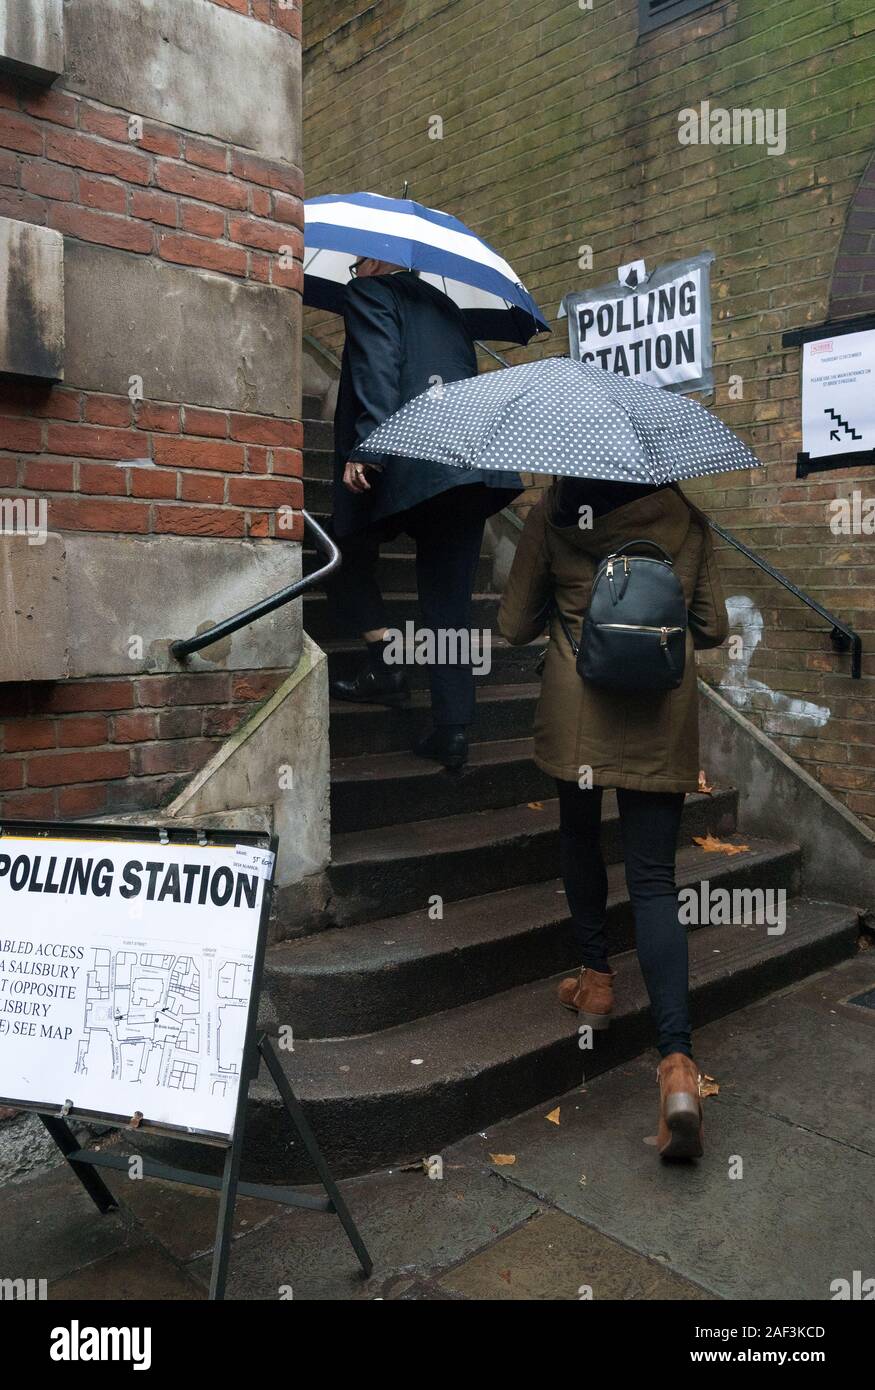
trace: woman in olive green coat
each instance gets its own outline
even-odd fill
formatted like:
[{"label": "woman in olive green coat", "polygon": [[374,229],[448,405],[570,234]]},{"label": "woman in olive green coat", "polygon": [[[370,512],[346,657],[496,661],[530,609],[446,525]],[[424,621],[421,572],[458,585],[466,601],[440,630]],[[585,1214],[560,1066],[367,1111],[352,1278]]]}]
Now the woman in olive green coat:
[{"label": "woman in olive green coat", "polygon": [[[501,606],[498,628],[511,644],[530,643],[548,627],[550,636],[535,720],[535,763],[558,780],[561,868],[582,961],[580,975],[561,982],[558,999],[594,1029],[607,1028],[613,1003],[613,978],[606,947],[607,876],[599,844],[603,789],[616,788],[627,882],[636,923],[636,945],[658,1033],[660,1097],[658,1151],[665,1157],[697,1156],[702,1150],[701,1108],[689,1034],[687,933],[679,921],[674,866],[684,795],[699,785],[698,701],[694,649],[720,645],[727,635],[726,608],[707,521],[675,487],[654,488],[565,478],[551,487],[528,515]],[[656,542],[671,556],[687,602],[686,664],[681,685],[665,692],[611,690],[585,682],[577,672],[575,655],[555,613],[559,611],[578,642],[598,563],[623,544],[639,540]]]}]

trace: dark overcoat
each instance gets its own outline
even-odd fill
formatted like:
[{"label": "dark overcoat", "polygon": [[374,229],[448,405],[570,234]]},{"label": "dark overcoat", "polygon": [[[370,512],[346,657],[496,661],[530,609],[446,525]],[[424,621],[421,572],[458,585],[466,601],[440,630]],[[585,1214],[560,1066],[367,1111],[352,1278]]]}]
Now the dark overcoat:
[{"label": "dark overcoat", "polygon": [[[429,461],[355,453],[356,445],[408,401],[428,389],[478,374],[476,352],[459,310],[449,297],[408,271],[353,280],[347,289],[344,316],[346,335],[335,417],[335,451],[332,525],[338,537],[398,517],[425,500],[451,488],[475,488],[465,492],[463,505],[476,506],[487,516],[499,510],[522,490],[518,474],[461,470]],[[381,472],[369,472],[370,492],[355,494],[343,485],[344,466],[352,455],[365,462],[380,462]]]}]

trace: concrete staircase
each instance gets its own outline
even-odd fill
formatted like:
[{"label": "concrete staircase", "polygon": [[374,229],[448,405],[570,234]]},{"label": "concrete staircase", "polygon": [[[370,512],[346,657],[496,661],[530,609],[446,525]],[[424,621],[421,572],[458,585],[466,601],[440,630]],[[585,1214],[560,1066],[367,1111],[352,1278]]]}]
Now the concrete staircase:
[{"label": "concrete staircase", "polygon": [[[555,1003],[555,978],[577,966],[558,869],[557,811],[553,784],[532,764],[529,736],[537,693],[533,649],[512,649],[496,640],[491,674],[478,680],[478,719],[470,763],[459,775],[415,758],[407,750],[428,721],[424,669],[412,670],[413,699],[407,710],[331,705],[332,839],[328,919],[333,925],[268,949],[261,1018],[270,1031],[291,1024],[295,1050],[282,1053],[291,1079],[335,1172],[348,1175],[437,1152],[449,1142],[561,1092],[653,1045],[646,998],[634,953],[632,919],[622,871],[616,805],[606,797],[604,843],[610,870],[610,935],[618,979],[618,1015],[590,1053],[579,1050],[575,1018]],[[786,889],[789,901],[786,934],[769,937],[764,927],[740,925],[697,927],[690,938],[694,1023],[699,1025],[853,952],[859,924],[856,908],[801,897],[802,854],[781,826],[779,840],[750,836],[738,822],[738,797],[731,787],[687,797],[678,866],[681,885],[707,880],[713,887]],[[247,1170],[269,1181],[308,1175],[270,1082],[261,1077],[253,1090],[247,1130]],[[305,402],[305,501],[315,515],[329,511],[332,426],[316,418],[318,402]],[[389,547],[380,565],[394,623],[416,617],[412,546],[403,538]],[[354,670],[359,646],[332,637],[323,595],[305,599],[304,628],[327,650],[331,674]],[[492,628],[497,605],[483,557],[473,623]],[[702,851],[691,838],[707,832],[749,847],[733,856]],[[443,916],[428,910],[438,895]],[[308,552],[305,568],[319,562]]]}]

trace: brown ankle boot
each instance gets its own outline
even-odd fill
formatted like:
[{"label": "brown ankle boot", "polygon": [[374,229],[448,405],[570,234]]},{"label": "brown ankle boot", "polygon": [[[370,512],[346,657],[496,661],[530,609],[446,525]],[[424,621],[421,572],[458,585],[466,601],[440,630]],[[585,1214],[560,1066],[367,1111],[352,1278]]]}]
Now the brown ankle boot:
[{"label": "brown ankle boot", "polygon": [[613,983],[615,971],[598,972],[583,966],[578,977],[570,977],[561,982],[558,992],[559,1001],[565,1007],[577,1012],[579,1020],[597,1030],[608,1028],[613,1005]]},{"label": "brown ankle boot", "polygon": [[693,1060],[685,1054],[677,1052],[664,1057],[656,1070],[660,1093],[660,1103],[657,1147],[660,1157],[675,1159],[701,1157],[703,1153],[703,1119],[699,1088],[699,1072]]}]

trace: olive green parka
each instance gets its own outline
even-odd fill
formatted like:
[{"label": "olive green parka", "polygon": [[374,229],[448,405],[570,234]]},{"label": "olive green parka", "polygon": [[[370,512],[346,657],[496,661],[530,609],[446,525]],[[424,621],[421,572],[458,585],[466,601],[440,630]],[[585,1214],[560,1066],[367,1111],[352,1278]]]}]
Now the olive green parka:
[{"label": "olive green parka", "polygon": [[597,517],[590,528],[554,524],[556,493],[554,484],[528,514],[499,611],[499,631],[513,645],[530,643],[546,629],[550,602],[556,602],[578,642],[598,563],[624,542],[641,539],[655,541],[671,555],[687,601],[688,615],[685,673],[680,687],[664,693],[610,691],[580,679],[574,655],[554,613],[549,622],[549,641],[534,729],[534,758],[540,768],[559,779],[578,782],[589,768],[594,786],[668,792],[695,791],[699,773],[698,702],[694,649],[719,646],[728,634],[726,607],[709,528],[703,517],[675,487],[662,488]]}]

